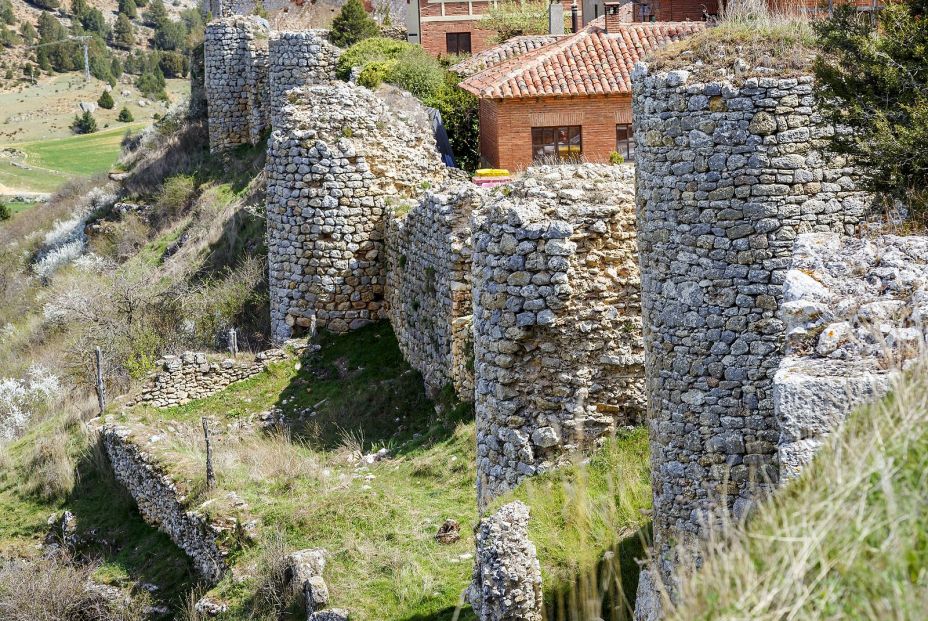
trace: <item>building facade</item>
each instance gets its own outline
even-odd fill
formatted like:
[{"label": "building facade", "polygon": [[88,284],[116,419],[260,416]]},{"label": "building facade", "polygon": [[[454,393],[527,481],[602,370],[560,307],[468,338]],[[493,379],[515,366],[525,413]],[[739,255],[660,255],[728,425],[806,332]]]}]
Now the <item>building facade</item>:
[{"label": "building facade", "polygon": [[[608,18],[595,21],[575,35],[566,36],[521,55],[505,59],[463,80],[461,87],[479,97],[481,162],[484,166],[519,171],[535,163],[547,163],[558,160],[609,162],[618,154],[626,161],[634,160],[635,148],[632,120],[630,75],[635,63],[662,46],[701,31],[704,27],[702,22],[627,23]],[[489,59],[492,50],[482,55]]]}]

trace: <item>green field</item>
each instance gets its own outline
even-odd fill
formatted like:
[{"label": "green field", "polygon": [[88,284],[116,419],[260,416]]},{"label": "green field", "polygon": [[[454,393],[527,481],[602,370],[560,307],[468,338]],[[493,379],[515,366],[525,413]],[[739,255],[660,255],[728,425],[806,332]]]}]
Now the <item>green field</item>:
[{"label": "green field", "polygon": [[25,153],[24,168],[16,166],[8,160],[0,161],[0,184],[11,190],[25,190],[35,192],[53,192],[65,182],[72,179],[89,176],[108,171],[119,157],[121,140],[127,131],[138,131],[147,123],[132,123],[86,135],[73,136],[66,138],[6,145]]}]

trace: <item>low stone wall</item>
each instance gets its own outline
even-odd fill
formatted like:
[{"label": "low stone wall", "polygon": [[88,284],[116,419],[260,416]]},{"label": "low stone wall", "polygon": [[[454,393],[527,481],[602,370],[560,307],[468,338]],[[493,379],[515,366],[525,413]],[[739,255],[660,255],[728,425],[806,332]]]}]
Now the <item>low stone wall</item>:
[{"label": "low stone wall", "polygon": [[582,165],[533,168],[495,197],[475,221],[473,265],[478,494],[481,504],[516,485],[524,477],[547,470],[572,451],[589,448],[620,426],[638,422],[644,410],[638,264],[635,243],[633,169],[627,166]]},{"label": "low stone wall", "polygon": [[809,234],[796,237],[790,271],[786,274],[781,312],[787,328],[787,356],[781,361],[773,384],[773,404],[780,431],[778,446],[781,478],[794,478],[811,459],[826,438],[857,406],[877,400],[889,391],[903,369],[924,353],[928,322],[928,238],[887,236],[859,239],[833,234]]},{"label": "low stone wall", "polygon": [[286,358],[285,352],[277,348],[258,353],[253,360],[212,359],[203,353],[186,352],[179,356],[167,356],[156,363],[160,370],[130,405],[145,403],[161,408],[183,405],[195,399],[205,398],[222,390],[231,384],[248,378],[258,374],[265,370],[270,362]]},{"label": "low stone wall", "polygon": [[265,20],[255,17],[234,16],[209,22],[206,27],[204,41],[204,88],[207,102],[210,151],[217,152],[244,144],[258,144],[269,125],[268,48],[269,26]]},{"label": "low stone wall", "polygon": [[[482,204],[481,192],[468,181],[437,192],[429,192],[406,214],[387,218],[385,232],[386,266],[386,315],[392,325],[405,359],[423,374],[427,388],[433,393],[451,383],[463,400],[473,401],[473,365],[462,359],[473,346],[470,332],[472,309],[471,286],[471,216]],[[457,352],[459,363],[453,361]]]},{"label": "low stone wall", "polygon": [[327,41],[328,32],[323,29],[297,32],[276,32],[272,34],[269,45],[269,87],[272,123],[273,127],[280,127],[283,120],[277,116],[288,103],[286,93],[294,88],[329,83],[335,79],[335,69],[341,50]]},{"label": "low stone wall", "polygon": [[[650,74],[640,65],[635,71],[633,108],[637,141],[638,222],[654,500],[655,545],[662,552],[699,534],[711,511],[722,506],[741,516],[758,494],[770,489],[780,477],[777,450],[780,430],[773,406],[773,378],[782,356],[786,329],[778,314],[783,298],[783,286],[795,236],[806,231],[853,233],[871,208],[867,196],[856,189],[853,166],[840,157],[822,155],[823,142],[832,131],[815,113],[812,77],[694,80],[686,70]],[[673,563],[664,555],[663,580],[667,584]]]},{"label": "low stone wall", "polygon": [[182,503],[184,499],[168,476],[136,445],[131,442],[128,430],[114,425],[104,425],[99,432],[99,440],[110,462],[116,480],[126,488],[136,503],[144,520],[168,535],[173,542],[187,554],[201,578],[211,584],[217,583],[228,569],[227,551],[222,549],[217,539],[218,532],[201,516],[186,510]]},{"label": "low stone wall", "polygon": [[267,169],[267,207],[272,331],[277,339],[288,338],[294,330],[313,325],[339,333],[381,319],[384,300],[384,229],[388,203],[415,197],[426,187],[439,187],[449,175],[438,154],[427,113],[410,95],[388,91],[381,97],[362,87],[337,82],[288,91],[288,105],[282,107],[269,143]]}]

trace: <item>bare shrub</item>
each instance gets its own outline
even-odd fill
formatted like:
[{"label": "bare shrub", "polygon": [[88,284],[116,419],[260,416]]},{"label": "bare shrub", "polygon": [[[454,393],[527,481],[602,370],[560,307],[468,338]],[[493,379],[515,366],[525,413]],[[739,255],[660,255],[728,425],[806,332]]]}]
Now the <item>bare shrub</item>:
[{"label": "bare shrub", "polygon": [[267,616],[273,618],[278,618],[290,604],[287,594],[288,581],[286,559],[290,551],[282,532],[274,531],[264,537],[260,545],[260,553],[255,562],[255,574],[257,581],[257,586],[253,603],[253,614],[260,616]]},{"label": "bare shrub", "polygon": [[93,583],[91,579],[95,566],[76,566],[52,559],[44,559],[32,561],[7,561],[0,565],[0,618],[11,621],[144,621],[145,599],[128,598],[120,593],[112,593],[107,589]]}]

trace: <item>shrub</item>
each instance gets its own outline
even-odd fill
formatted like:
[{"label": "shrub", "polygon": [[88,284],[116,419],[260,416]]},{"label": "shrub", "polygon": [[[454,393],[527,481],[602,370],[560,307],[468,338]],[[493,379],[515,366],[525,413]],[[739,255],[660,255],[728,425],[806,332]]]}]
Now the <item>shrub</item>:
[{"label": "shrub", "polygon": [[128,17],[121,12],[117,17],[113,30],[113,44],[123,49],[131,49],[135,42],[135,38],[134,29]]},{"label": "shrub", "polygon": [[816,91],[820,106],[838,129],[830,143],[835,152],[851,156],[859,162],[864,182],[870,189],[907,203],[914,216],[924,222],[928,217],[928,155],[928,85],[928,2],[887,3],[880,15],[875,33],[868,14],[859,13],[852,4],[836,7],[832,17],[817,24],[821,51],[814,70],[821,88]]},{"label": "shrub", "polygon": [[137,6],[134,0],[119,0],[118,5],[118,9],[119,13],[125,15],[131,19],[135,19],[137,16]]},{"label": "shrub", "polygon": [[12,216],[12,211],[6,203],[0,203],[0,221],[9,220]]},{"label": "shrub", "polygon": [[194,177],[187,175],[176,175],[165,180],[155,206],[157,219],[171,221],[188,208],[192,201],[196,187]]},{"label": "shrub", "polygon": [[349,47],[362,40],[376,36],[380,32],[377,24],[366,12],[360,0],[348,0],[342,7],[339,13],[332,22],[330,38],[335,45],[342,47]]},{"label": "shrub", "polygon": [[127,107],[123,107],[118,115],[117,120],[121,122],[131,122],[135,120],[131,112]]},{"label": "shrub", "polygon": [[414,49],[406,50],[397,58],[395,63],[385,75],[385,81],[404,89],[420,99],[434,95],[444,84],[445,72],[438,61],[421,48],[415,47]]},{"label": "shrub", "polygon": [[625,158],[621,154],[616,151],[610,152],[609,160],[610,164],[615,165],[619,165],[625,163]]},{"label": "shrub", "polygon": [[425,104],[437,109],[441,115],[458,167],[470,171],[476,170],[479,164],[479,101],[476,96],[458,87],[459,77],[452,73],[446,71],[443,83],[434,95],[425,99]]},{"label": "shrub", "polygon": [[109,91],[104,90],[100,97],[98,98],[97,103],[99,107],[108,110],[114,107],[115,103]]},{"label": "shrub", "polygon": [[72,124],[73,131],[78,134],[86,134],[96,132],[98,128],[97,123],[90,111],[85,111],[82,115],[76,116]]},{"label": "shrub", "polygon": [[375,61],[364,65],[358,76],[357,81],[359,85],[372,89],[378,87],[386,78],[389,73],[396,67],[397,60],[387,60],[385,61]]},{"label": "shrub", "polygon": [[166,84],[163,72],[161,71],[160,67],[156,67],[154,70],[146,71],[139,76],[136,81],[137,88],[146,96],[158,99],[166,99],[167,97],[165,90]]},{"label": "shrub", "polygon": [[340,79],[347,80],[350,76],[351,70],[355,67],[364,66],[370,63],[394,60],[404,52],[418,47],[406,42],[380,37],[372,37],[354,44],[341,55],[337,63],[336,74]]}]

